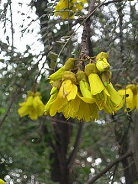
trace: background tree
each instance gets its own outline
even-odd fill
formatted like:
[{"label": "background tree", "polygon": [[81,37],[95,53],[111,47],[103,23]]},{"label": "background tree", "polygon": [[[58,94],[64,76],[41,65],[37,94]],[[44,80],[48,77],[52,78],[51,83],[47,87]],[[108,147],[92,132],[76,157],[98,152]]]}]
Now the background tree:
[{"label": "background tree", "polygon": [[[138,126],[137,111],[127,112],[123,109],[114,115],[107,115],[102,112],[100,114],[100,119],[96,122],[80,122],[72,119],[66,120],[61,113],[54,117],[44,116],[35,121],[30,120],[28,117],[20,118],[17,113],[18,105],[26,95],[28,90],[35,88],[41,92],[43,101],[45,104],[48,100],[51,87],[47,78],[47,76],[62,66],[69,57],[74,57],[78,58],[84,54],[91,56],[96,56],[100,51],[105,51],[109,53],[112,73],[113,77],[112,82],[121,84],[123,86],[133,82],[137,83],[137,67],[138,63],[137,58],[137,46],[136,27],[137,23],[136,2],[122,1],[89,1],[85,11],[78,13],[77,19],[64,20],[54,16],[54,8],[57,2],[53,1],[40,0],[32,1],[25,3],[19,1],[20,11],[15,14],[20,17],[24,17],[24,21],[20,22],[20,30],[24,39],[26,34],[30,35],[35,32],[35,27],[33,27],[33,23],[39,24],[39,32],[34,43],[38,48],[38,42],[42,47],[39,52],[34,53],[30,44],[29,39],[24,52],[20,52],[15,46],[15,38],[17,35],[17,29],[14,18],[14,2],[10,0],[5,3],[1,2],[1,22],[3,33],[0,44],[1,46],[1,69],[0,81],[1,85],[0,106],[0,114],[1,120],[0,125],[1,129],[0,138],[0,178],[5,178],[8,184],[12,179],[14,183],[56,183],[65,184],[74,183],[78,184],[91,183],[120,183],[133,184],[138,182],[138,148],[137,144]],[[36,17],[32,16],[32,13],[28,14],[22,7],[27,6],[30,12],[36,13]],[[78,34],[82,30],[82,35]]]}]

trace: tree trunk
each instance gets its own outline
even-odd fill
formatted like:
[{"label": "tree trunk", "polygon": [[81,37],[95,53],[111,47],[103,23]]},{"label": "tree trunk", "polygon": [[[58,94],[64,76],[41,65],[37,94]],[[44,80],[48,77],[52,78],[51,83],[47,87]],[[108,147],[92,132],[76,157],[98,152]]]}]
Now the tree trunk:
[{"label": "tree trunk", "polygon": [[54,130],[54,134],[56,143],[56,147],[55,151],[51,156],[54,160],[53,165],[53,169],[51,173],[52,179],[54,181],[60,181],[60,184],[68,184],[70,183],[69,178],[69,171],[67,163],[67,155],[68,147],[70,139],[70,135],[72,130],[72,126],[68,124],[68,123],[65,118],[61,115],[57,114],[56,117],[59,120],[53,126]]}]

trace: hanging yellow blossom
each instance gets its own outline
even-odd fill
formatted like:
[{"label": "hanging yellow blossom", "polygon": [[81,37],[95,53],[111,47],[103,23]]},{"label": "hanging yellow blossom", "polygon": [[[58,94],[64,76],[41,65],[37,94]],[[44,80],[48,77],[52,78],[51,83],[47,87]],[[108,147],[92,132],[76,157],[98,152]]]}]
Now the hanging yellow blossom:
[{"label": "hanging yellow blossom", "polygon": [[[45,106],[45,110],[43,114],[53,116],[57,113],[63,113],[64,117],[68,119],[69,118],[76,118],[79,120],[89,121],[98,119],[99,114],[99,110],[103,110],[107,113],[111,113],[113,114],[117,111],[121,104],[122,98],[120,94],[116,91],[111,82],[111,71],[109,71],[110,66],[107,61],[108,57],[108,53],[102,52],[95,57],[89,59],[90,61],[87,65],[84,62],[85,67],[83,71],[78,67],[82,61],[77,65],[75,62],[80,61],[76,58],[69,58],[66,62],[64,66],[53,74],[49,76],[50,82],[53,87],[50,94],[50,98]],[[94,62],[93,58],[95,58]]]},{"label": "hanging yellow blossom", "polygon": [[56,16],[60,16],[64,19],[71,18],[75,17],[74,16],[77,12],[82,10],[83,8],[83,4],[88,2],[85,0],[60,0],[59,2],[55,7],[55,14]]},{"label": "hanging yellow blossom", "polygon": [[[99,108],[99,110],[103,110],[107,113],[113,113],[116,111],[116,107],[118,107],[119,106],[121,102],[121,98],[120,96],[114,88],[110,82],[110,78],[111,76],[110,72],[103,70],[103,72],[99,70],[98,69],[95,63],[89,63],[89,64],[85,66],[85,73],[87,74],[90,86],[90,90],[92,95],[95,100],[97,105]],[[102,52],[100,55],[99,53],[97,58],[99,59],[98,57],[102,58],[106,57],[107,59],[108,55],[106,53]],[[101,72],[103,73],[98,73]]]},{"label": "hanging yellow blossom", "polygon": [[[50,104],[50,101],[46,104],[45,108],[45,112],[49,112],[50,115],[53,116],[58,112],[62,112],[63,107],[70,101],[74,99],[75,99],[77,92],[77,87],[75,83],[76,81],[75,74],[69,71],[65,71],[63,74],[62,79],[62,83],[60,88],[58,92],[59,93],[55,95],[56,97],[52,102],[52,104],[51,102],[50,108],[48,106],[47,104],[49,104]],[[49,108],[49,111],[48,109]]]},{"label": "hanging yellow blossom", "polygon": [[44,105],[42,101],[41,100],[41,96],[39,92],[33,93],[35,92],[30,91],[29,90],[28,95],[24,102],[20,103],[19,102],[20,108],[18,110],[19,115],[22,117],[27,116],[25,115],[29,115],[29,116],[32,120],[36,120],[38,117],[43,115],[44,111]]},{"label": "hanging yellow blossom", "polygon": [[131,111],[136,108],[137,110],[138,108],[138,85],[130,84],[128,85],[127,85],[125,89],[122,89],[118,90],[118,92],[122,97],[122,101],[119,107],[118,106],[118,110],[122,108],[124,105],[125,103],[126,105],[126,107],[128,111]]}]

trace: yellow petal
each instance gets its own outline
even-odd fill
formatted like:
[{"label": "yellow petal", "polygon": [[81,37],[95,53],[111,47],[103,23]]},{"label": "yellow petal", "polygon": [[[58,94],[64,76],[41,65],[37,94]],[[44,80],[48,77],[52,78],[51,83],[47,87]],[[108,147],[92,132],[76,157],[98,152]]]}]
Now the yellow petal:
[{"label": "yellow petal", "polygon": [[65,87],[63,87],[65,92],[68,93],[72,90],[72,81],[70,80],[65,80],[65,82],[63,82],[63,86]]},{"label": "yellow petal", "polygon": [[72,87],[70,92],[67,96],[67,100],[69,101],[75,99],[78,89],[76,85],[74,84],[72,84]]},{"label": "yellow petal", "polygon": [[40,106],[44,107],[44,105],[40,98],[40,96],[35,96],[33,100],[33,107],[36,109]]},{"label": "yellow petal", "polygon": [[72,81],[70,80],[64,80],[66,81],[62,82],[62,84],[59,90],[58,96],[60,97],[58,98],[64,98],[68,95],[72,88]]},{"label": "yellow petal", "polygon": [[67,118],[71,118],[69,117],[74,118],[75,118],[77,113],[78,113],[79,105],[80,107],[80,102],[81,100],[76,96],[77,97],[73,100],[69,101],[67,105],[62,112],[63,112],[63,113],[66,119]]},{"label": "yellow petal", "polygon": [[52,87],[50,94],[50,95],[54,95],[52,94],[57,93],[57,88],[56,87]]},{"label": "yellow petal", "polygon": [[112,84],[111,83],[107,85],[106,88],[108,91],[110,95],[110,98],[115,104],[120,105],[120,104],[122,100],[121,96],[120,95],[114,88]]},{"label": "yellow petal", "polygon": [[33,96],[28,96],[26,101],[26,105],[29,106],[31,106],[33,103]]},{"label": "yellow petal", "polygon": [[95,95],[99,93],[103,90],[104,90],[105,87],[104,86],[99,76],[97,76],[99,75],[95,73],[91,73],[88,77],[90,85],[91,93],[93,95]]},{"label": "yellow petal", "polygon": [[126,89],[118,90],[118,93],[122,96],[123,100],[123,101],[119,107],[121,107],[123,103],[124,104],[126,101],[126,107],[130,109],[131,112],[135,107],[136,104],[135,101],[132,90],[128,88],[129,89],[124,90]]},{"label": "yellow petal", "polygon": [[97,94],[98,95],[92,96],[95,98],[96,102],[95,102],[97,105],[100,111],[101,110],[104,108],[104,107],[106,103],[107,97],[106,92],[105,94],[104,89],[102,92]]},{"label": "yellow petal", "polygon": [[[134,98],[132,90],[128,88],[127,90],[126,88],[126,102],[127,108],[131,109],[129,110],[131,111],[135,108],[136,104],[134,100]],[[129,95],[127,98],[127,93]]]},{"label": "yellow petal", "polygon": [[97,103],[94,103],[89,105],[90,109],[90,116],[93,121],[98,119],[99,115],[99,109],[97,105],[95,104]]},{"label": "yellow petal", "polygon": [[81,80],[80,83],[80,90],[83,96],[84,97],[88,98],[92,98],[92,94],[91,93],[89,89],[88,91],[88,83],[85,82]]},{"label": "yellow petal", "polygon": [[22,117],[28,115],[29,111],[28,106],[25,105],[23,106],[22,107],[18,109],[18,112],[21,118]]},{"label": "yellow petal", "polygon": [[50,78],[48,79],[53,80],[57,80],[61,79],[63,74],[65,70],[65,65],[59,69],[48,77]]},{"label": "yellow petal", "polygon": [[33,108],[31,110],[30,108],[29,115],[32,120],[36,120],[38,117],[37,110]]},{"label": "yellow petal", "polygon": [[52,103],[53,103],[57,96],[57,93],[53,93],[55,94],[52,94],[49,100],[45,106],[44,110],[44,114],[47,115],[48,114]]},{"label": "yellow petal", "polygon": [[80,99],[86,103],[91,104],[95,102],[96,100],[92,97],[90,98],[86,97],[82,97],[80,93],[77,93],[77,95]]},{"label": "yellow petal", "polygon": [[49,114],[51,115],[49,116],[53,116],[57,113],[55,112],[59,112],[57,111],[62,108],[62,107],[68,103],[67,99],[65,98],[59,98],[57,95],[57,97],[53,103],[51,105]]},{"label": "yellow petal", "polygon": [[81,119],[87,122],[90,121],[90,111],[89,104],[86,103],[82,101],[81,100],[80,105],[77,115],[77,117],[80,121]]},{"label": "yellow petal", "polygon": [[1,179],[0,180],[0,184],[5,184],[5,181]]}]

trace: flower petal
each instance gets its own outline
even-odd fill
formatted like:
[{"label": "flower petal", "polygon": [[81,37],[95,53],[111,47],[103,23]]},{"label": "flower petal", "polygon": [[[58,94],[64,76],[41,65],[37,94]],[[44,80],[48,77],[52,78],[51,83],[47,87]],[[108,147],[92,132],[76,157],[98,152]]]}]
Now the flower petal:
[{"label": "flower petal", "polygon": [[97,76],[99,75],[95,73],[91,73],[88,77],[90,85],[91,93],[93,95],[95,95],[99,93],[103,90],[104,90],[105,87],[104,86],[99,76]]}]

